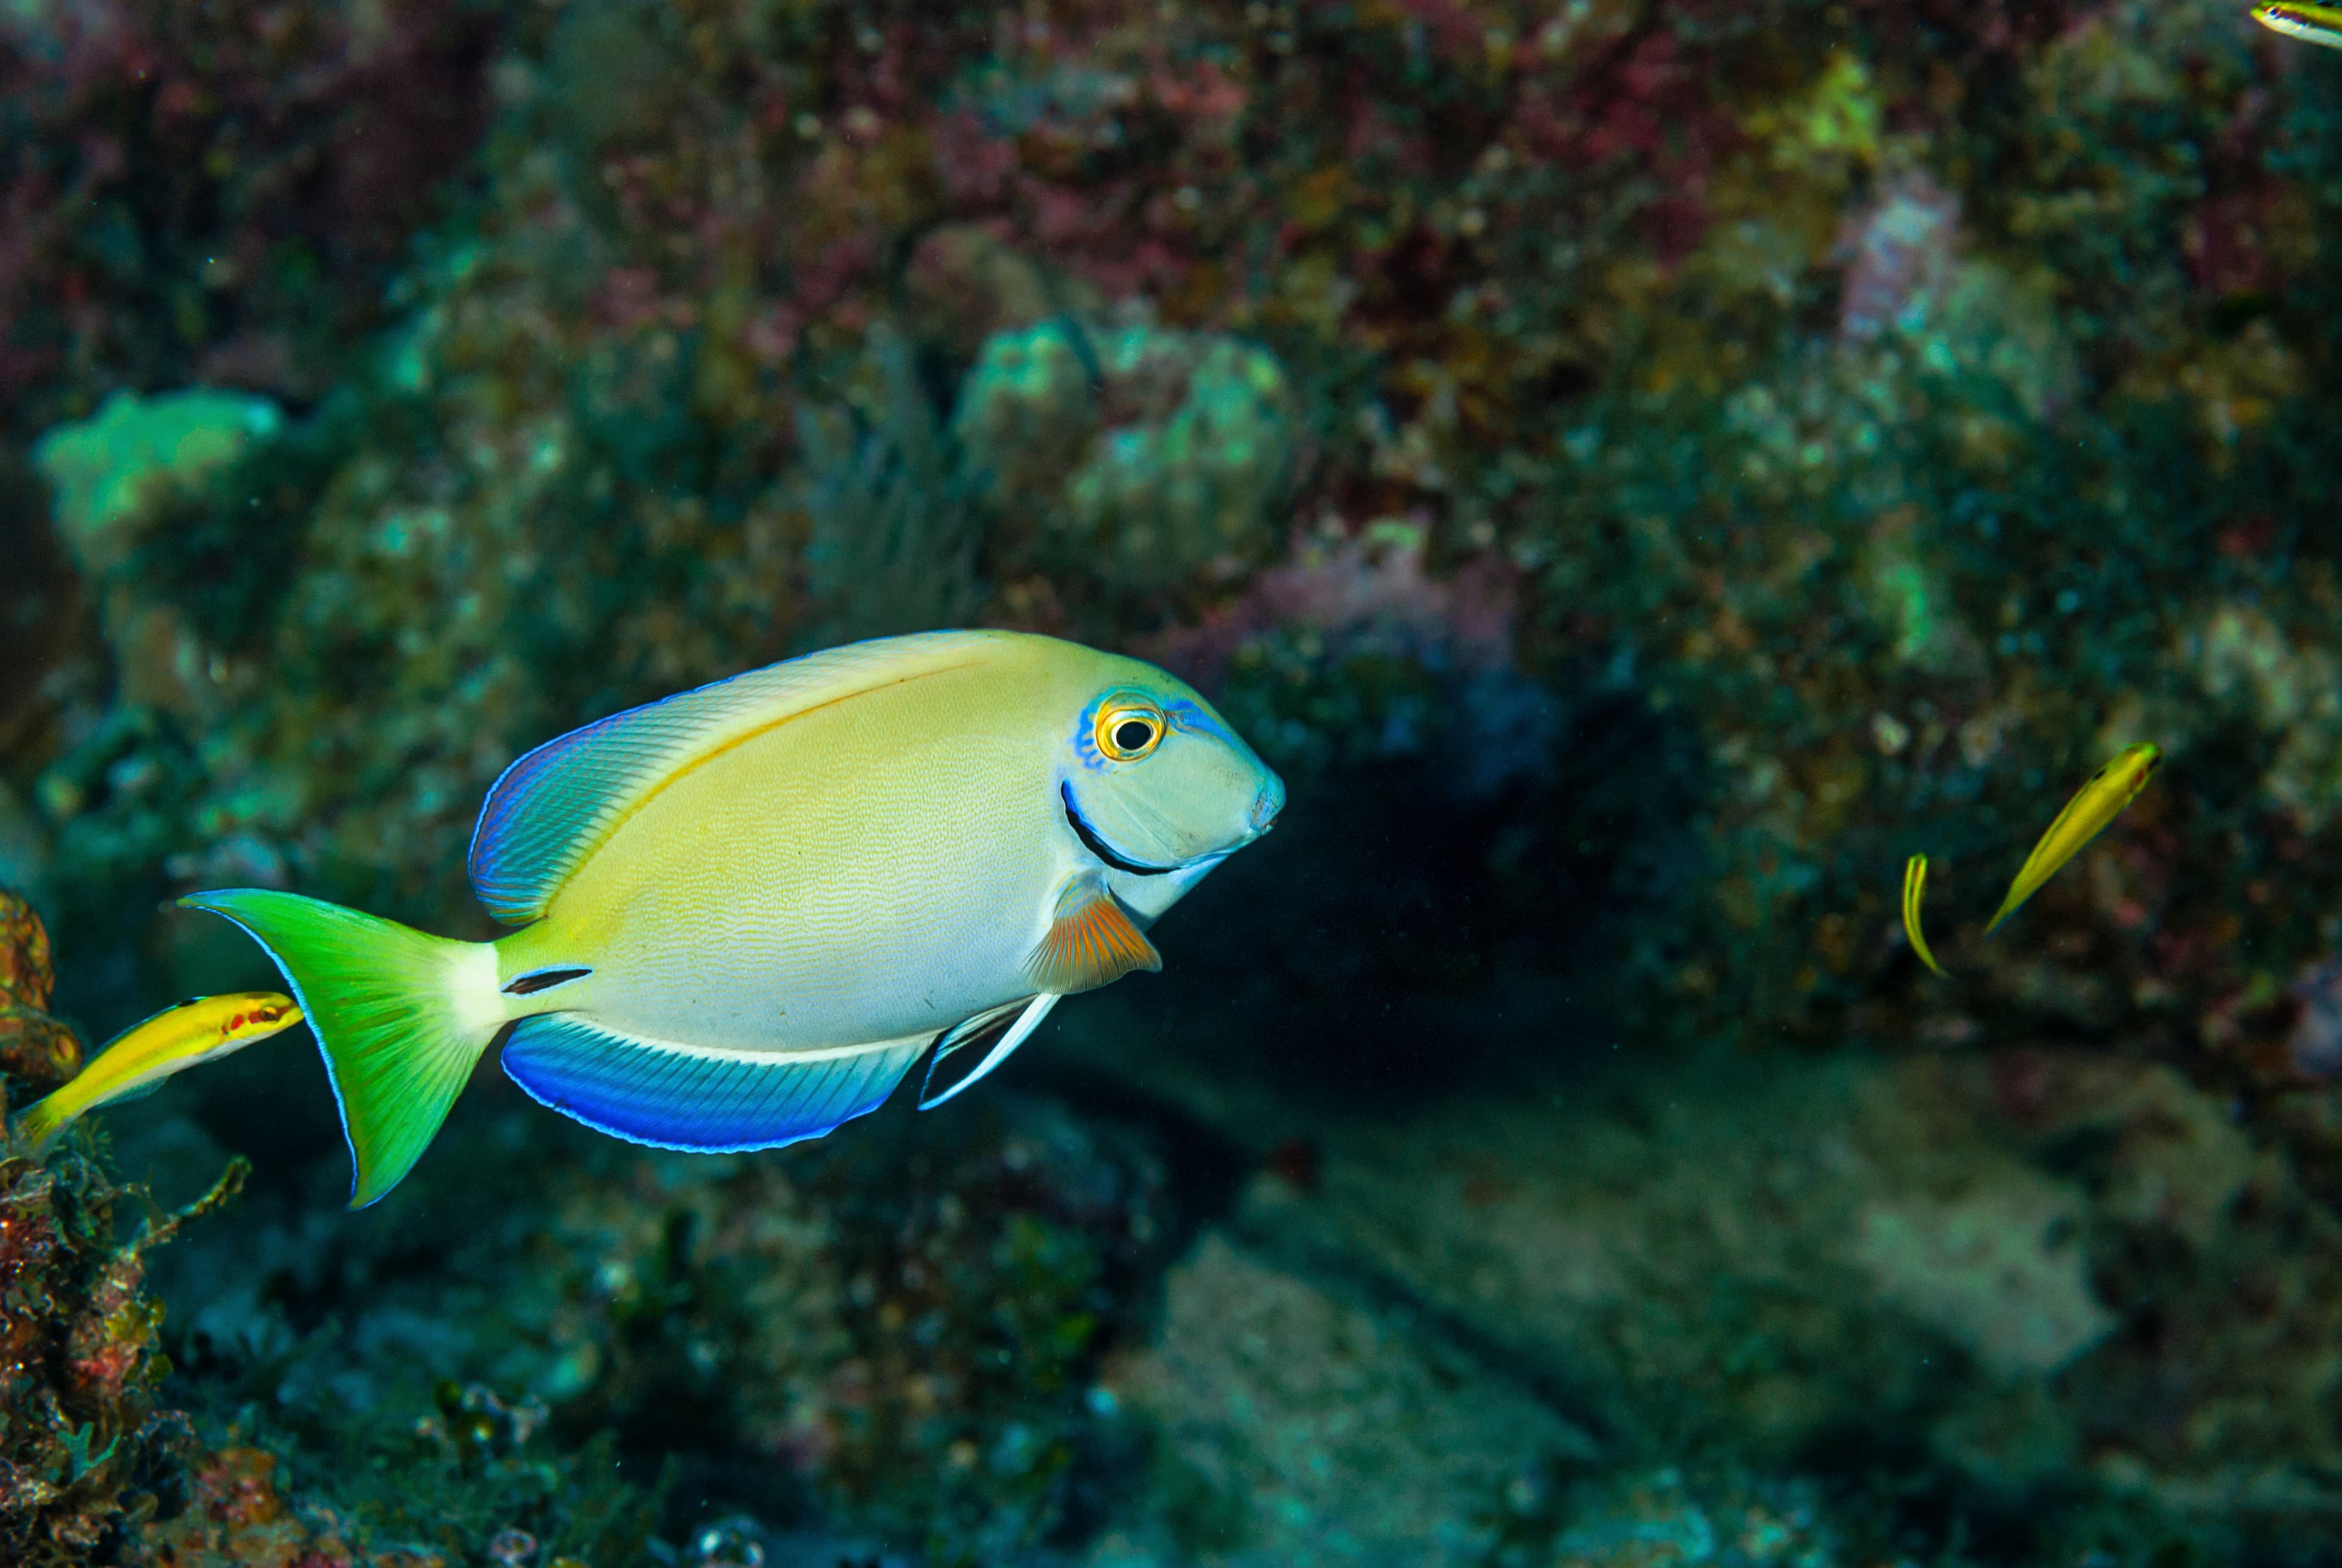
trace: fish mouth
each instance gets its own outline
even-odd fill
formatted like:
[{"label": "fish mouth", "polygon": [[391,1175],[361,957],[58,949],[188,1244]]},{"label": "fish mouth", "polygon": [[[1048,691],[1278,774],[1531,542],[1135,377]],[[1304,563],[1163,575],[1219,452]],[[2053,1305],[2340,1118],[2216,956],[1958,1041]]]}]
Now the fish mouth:
[{"label": "fish mouth", "polygon": [[1155,866],[1134,861],[1116,851],[1082,816],[1073,798],[1069,784],[1061,782],[1061,796],[1067,822],[1086,848],[1109,867],[1134,875],[1148,876],[1167,874],[1181,868],[1176,866]]},{"label": "fish mouth", "polygon": [[1252,834],[1255,839],[1264,835],[1273,828],[1286,801],[1286,794],[1282,780],[1271,775],[1268,783],[1264,785],[1256,796],[1250,816]]}]

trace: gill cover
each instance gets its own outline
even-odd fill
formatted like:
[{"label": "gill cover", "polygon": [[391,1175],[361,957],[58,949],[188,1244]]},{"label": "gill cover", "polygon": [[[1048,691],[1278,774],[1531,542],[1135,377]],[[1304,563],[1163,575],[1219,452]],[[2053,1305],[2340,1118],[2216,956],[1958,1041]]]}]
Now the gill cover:
[{"label": "gill cover", "polygon": [[1117,686],[1096,697],[1077,720],[1060,790],[1070,827],[1106,866],[1135,875],[1167,873],[1225,855],[1264,833],[1284,803],[1284,784],[1198,694],[1167,676],[1146,684]]}]

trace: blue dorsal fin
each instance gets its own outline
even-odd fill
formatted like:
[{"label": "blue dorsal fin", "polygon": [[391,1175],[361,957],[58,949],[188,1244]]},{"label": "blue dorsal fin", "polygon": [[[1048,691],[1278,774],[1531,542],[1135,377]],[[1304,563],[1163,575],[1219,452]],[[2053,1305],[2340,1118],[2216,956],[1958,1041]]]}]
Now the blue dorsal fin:
[{"label": "blue dorsal fin", "polygon": [[852,1054],[815,1057],[761,1053],[719,1052],[630,1037],[570,1014],[527,1017],[515,1024],[500,1058],[506,1074],[537,1102],[602,1132],[633,1142],[673,1149],[711,1152],[776,1147],[823,1135],[843,1122],[877,1108],[926,1048],[926,1037],[876,1044]]},{"label": "blue dorsal fin", "polygon": [[536,747],[508,766],[491,788],[472,837],[466,867],[476,895],[498,921],[515,925],[536,918],[570,874],[626,819],[686,764],[817,706],[985,658],[1013,633],[938,632],[863,642],[805,655],[607,716]]}]

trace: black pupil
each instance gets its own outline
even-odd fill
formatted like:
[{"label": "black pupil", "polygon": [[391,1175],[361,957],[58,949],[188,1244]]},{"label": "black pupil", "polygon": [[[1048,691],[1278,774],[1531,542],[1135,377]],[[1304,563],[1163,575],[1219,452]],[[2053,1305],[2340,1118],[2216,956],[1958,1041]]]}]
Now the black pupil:
[{"label": "black pupil", "polygon": [[1148,721],[1136,718],[1127,718],[1117,722],[1113,730],[1113,737],[1117,747],[1122,750],[1134,752],[1145,748],[1153,738],[1154,727]]}]

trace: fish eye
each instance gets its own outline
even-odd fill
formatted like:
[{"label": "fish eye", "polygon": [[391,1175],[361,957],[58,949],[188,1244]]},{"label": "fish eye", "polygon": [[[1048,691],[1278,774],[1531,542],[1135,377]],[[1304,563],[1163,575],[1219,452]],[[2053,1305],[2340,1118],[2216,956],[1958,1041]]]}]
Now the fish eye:
[{"label": "fish eye", "polygon": [[1159,743],[1166,724],[1163,714],[1151,701],[1134,695],[1116,695],[1101,704],[1095,723],[1095,738],[1098,750],[1109,759],[1120,762],[1136,761],[1149,754]]}]

